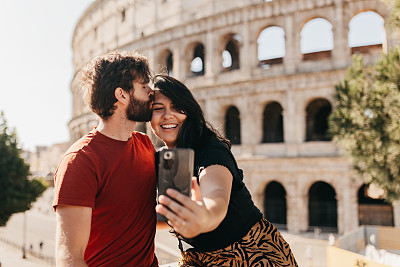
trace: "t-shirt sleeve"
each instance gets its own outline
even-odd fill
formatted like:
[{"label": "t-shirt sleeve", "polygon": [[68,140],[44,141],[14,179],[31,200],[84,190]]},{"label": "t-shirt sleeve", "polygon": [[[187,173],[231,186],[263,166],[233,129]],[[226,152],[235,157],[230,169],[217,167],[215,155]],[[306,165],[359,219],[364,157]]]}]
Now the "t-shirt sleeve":
[{"label": "t-shirt sleeve", "polygon": [[95,199],[97,192],[97,187],[98,183],[95,169],[90,160],[83,155],[78,153],[65,154],[58,167],[54,177],[55,191],[55,196],[53,204],[53,208],[55,211],[57,206],[62,204],[66,205],[81,206],[95,208]]},{"label": "t-shirt sleeve", "polygon": [[140,132],[136,132],[136,135],[139,140],[147,147],[152,150],[153,150],[154,154],[156,151],[149,137],[145,134]]},{"label": "t-shirt sleeve", "polygon": [[233,157],[228,149],[228,148],[223,147],[223,144],[217,144],[205,149],[205,151],[200,154],[197,160],[196,164],[197,166],[195,175],[198,176],[201,170],[206,168],[212,165],[220,165],[226,167],[231,173],[235,181],[238,173],[238,170]]}]

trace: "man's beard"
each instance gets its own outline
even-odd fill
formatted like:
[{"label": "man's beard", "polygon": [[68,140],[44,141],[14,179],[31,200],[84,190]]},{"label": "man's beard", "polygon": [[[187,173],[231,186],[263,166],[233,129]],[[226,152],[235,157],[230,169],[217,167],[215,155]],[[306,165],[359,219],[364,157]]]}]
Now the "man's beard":
[{"label": "man's beard", "polygon": [[153,101],[151,97],[148,101],[142,101],[137,99],[132,96],[131,97],[129,106],[127,110],[127,118],[132,121],[141,122],[147,122],[151,120],[152,115],[152,111],[151,102]]}]

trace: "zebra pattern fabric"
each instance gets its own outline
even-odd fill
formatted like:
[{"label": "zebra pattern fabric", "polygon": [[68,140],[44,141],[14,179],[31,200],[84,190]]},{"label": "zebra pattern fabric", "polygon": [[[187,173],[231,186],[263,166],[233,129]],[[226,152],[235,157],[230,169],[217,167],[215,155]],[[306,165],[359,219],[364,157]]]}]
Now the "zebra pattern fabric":
[{"label": "zebra pattern fabric", "polygon": [[276,228],[268,221],[264,217],[250,229],[247,235],[237,242],[223,249],[210,252],[197,252],[193,251],[181,252],[182,258],[179,263],[179,266],[186,267],[207,267],[211,266],[248,267],[298,267],[297,263],[288,243],[284,239]]}]

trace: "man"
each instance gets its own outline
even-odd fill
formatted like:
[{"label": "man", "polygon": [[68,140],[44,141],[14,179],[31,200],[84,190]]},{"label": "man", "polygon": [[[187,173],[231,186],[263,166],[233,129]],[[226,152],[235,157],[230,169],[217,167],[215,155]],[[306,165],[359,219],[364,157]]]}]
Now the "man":
[{"label": "man", "polygon": [[125,52],[113,52],[94,59],[79,73],[84,86],[84,97],[91,110],[100,117],[99,125],[69,148],[59,164],[55,176],[55,196],[53,207],[56,212],[57,223],[56,240],[56,262],[58,266],[159,266],[154,251],[154,241],[156,222],[155,204],[156,196],[156,185],[154,159],[154,149],[148,136],[134,131],[135,123],[139,121],[149,121],[152,113],[151,108],[154,95],[148,84],[150,80],[150,72],[147,59],[137,53]]}]

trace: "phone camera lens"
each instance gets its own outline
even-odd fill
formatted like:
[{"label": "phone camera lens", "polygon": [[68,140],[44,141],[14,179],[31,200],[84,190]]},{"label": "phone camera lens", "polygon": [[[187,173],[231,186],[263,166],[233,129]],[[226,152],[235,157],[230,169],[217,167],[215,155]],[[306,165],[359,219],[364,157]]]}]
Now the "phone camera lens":
[{"label": "phone camera lens", "polygon": [[164,158],[165,160],[169,160],[173,159],[173,152],[171,151],[166,151],[164,154]]}]

